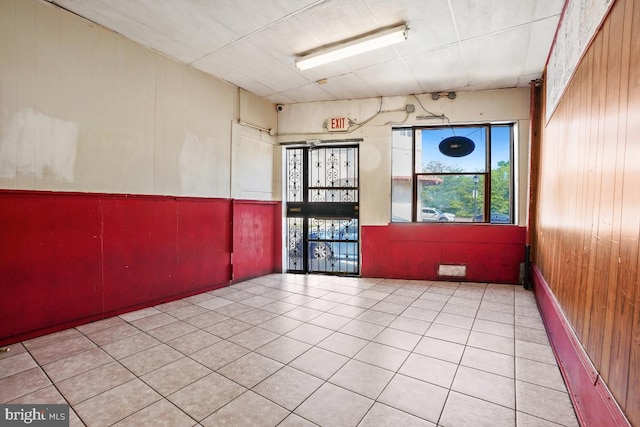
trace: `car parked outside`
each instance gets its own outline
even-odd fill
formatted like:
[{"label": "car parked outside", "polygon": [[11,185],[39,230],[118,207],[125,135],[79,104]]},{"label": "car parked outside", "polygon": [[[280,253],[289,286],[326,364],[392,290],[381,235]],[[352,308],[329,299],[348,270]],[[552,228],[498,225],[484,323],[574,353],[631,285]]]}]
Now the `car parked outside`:
[{"label": "car parked outside", "polygon": [[[510,216],[505,214],[496,212],[492,212],[490,215],[490,223],[495,224],[511,224]],[[481,214],[474,215],[473,222],[484,222],[484,216],[481,212]]]},{"label": "car parked outside", "polygon": [[422,221],[427,221],[446,222],[455,221],[455,215],[451,213],[446,212],[442,212],[436,208],[428,207],[422,207]]}]

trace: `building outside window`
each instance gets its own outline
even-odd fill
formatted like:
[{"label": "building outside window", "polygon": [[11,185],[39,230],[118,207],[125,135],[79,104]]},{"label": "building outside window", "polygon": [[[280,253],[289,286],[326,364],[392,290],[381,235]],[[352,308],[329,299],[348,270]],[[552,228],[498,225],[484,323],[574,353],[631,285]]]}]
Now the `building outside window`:
[{"label": "building outside window", "polygon": [[392,158],[392,203],[391,222],[481,223],[512,224],[514,215],[513,205],[514,123],[509,123],[472,125],[401,128],[393,129]]}]

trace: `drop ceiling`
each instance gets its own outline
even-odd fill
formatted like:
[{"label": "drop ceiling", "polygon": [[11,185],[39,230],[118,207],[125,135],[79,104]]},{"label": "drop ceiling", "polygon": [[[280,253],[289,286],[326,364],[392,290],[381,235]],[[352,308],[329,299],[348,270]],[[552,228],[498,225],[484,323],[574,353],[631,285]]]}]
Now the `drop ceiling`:
[{"label": "drop ceiling", "polygon": [[[565,0],[118,0],[48,0],[55,4],[165,55],[280,104],[450,91],[460,91],[522,87],[542,75]],[[403,43],[309,70],[300,72],[293,64],[297,56],[327,45],[401,23],[409,25],[408,39]]]}]

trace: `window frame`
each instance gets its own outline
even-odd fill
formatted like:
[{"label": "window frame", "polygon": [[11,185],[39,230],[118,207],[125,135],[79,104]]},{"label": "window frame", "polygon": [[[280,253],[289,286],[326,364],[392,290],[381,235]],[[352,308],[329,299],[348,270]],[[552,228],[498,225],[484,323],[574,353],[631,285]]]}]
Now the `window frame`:
[{"label": "window frame", "polygon": [[[450,224],[500,224],[511,225],[516,224],[515,215],[516,196],[515,192],[516,186],[515,180],[516,176],[515,160],[517,123],[512,121],[471,123],[451,125],[421,125],[397,127],[392,128],[392,132],[411,131],[411,207],[411,223],[425,223],[417,214],[424,208],[419,196],[420,188],[420,177],[427,176],[472,176],[483,177],[483,191],[482,209],[483,221],[473,221],[476,215],[475,211],[470,222],[444,222]],[[417,172],[417,144],[422,142],[417,140],[418,130],[453,129],[475,128],[485,128],[485,164],[483,172]],[[509,139],[508,143],[509,153],[509,223],[491,223],[492,203],[492,129],[506,126],[509,130]],[[393,190],[394,184],[392,183],[391,202],[392,208],[390,219],[390,223],[403,223],[400,221],[394,221],[393,203],[394,205]],[[394,180],[393,159],[392,160],[392,180]],[[394,147],[392,141],[392,152]]]}]

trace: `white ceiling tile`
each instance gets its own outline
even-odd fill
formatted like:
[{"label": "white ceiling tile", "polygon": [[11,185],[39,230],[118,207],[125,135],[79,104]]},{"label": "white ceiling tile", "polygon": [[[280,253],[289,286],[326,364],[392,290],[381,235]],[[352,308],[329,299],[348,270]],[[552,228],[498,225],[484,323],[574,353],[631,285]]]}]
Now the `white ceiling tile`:
[{"label": "white ceiling tile", "polygon": [[324,101],[335,100],[335,98],[323,90],[317,83],[312,83],[307,85],[297,88],[291,90],[285,91],[281,94],[288,98],[293,99],[295,103],[311,102]]},{"label": "white ceiling tile", "polygon": [[[72,12],[113,30],[134,41],[275,102],[284,103],[399,95],[462,88],[493,88],[499,85],[524,84],[525,79],[542,73],[564,0],[245,0],[60,0],[51,0]],[[409,30],[408,40],[397,45],[303,72],[293,66],[297,55],[334,43],[399,23],[407,23]],[[325,78],[328,82],[321,86],[315,82]]]},{"label": "white ceiling tile", "polygon": [[555,30],[558,24],[559,16],[556,16],[533,23],[531,27],[531,35],[526,57],[523,66],[523,74],[532,73],[536,71],[541,71],[540,64],[545,64],[554,38]]},{"label": "white ceiling tile", "polygon": [[461,47],[456,44],[438,50],[419,55],[415,55],[405,58],[405,62],[416,78],[424,92],[434,92],[445,91],[455,87],[457,88],[466,86],[469,81],[469,71],[462,55]]},{"label": "white ceiling tile", "polygon": [[418,84],[403,60],[399,59],[382,64],[366,68],[355,73],[363,82],[375,89],[378,96],[406,95],[414,92]]},{"label": "white ceiling tile", "polygon": [[519,27],[487,36],[476,38],[460,43],[466,64],[470,72],[469,85],[475,85],[511,78],[517,78],[522,72],[523,64],[526,59],[530,33],[529,27]]},{"label": "white ceiling tile", "polygon": [[565,0],[536,0],[536,7],[534,13],[534,20],[542,19],[547,17],[556,16],[559,18],[559,16],[562,12],[564,6]]},{"label": "white ceiling tile", "polygon": [[471,0],[463,1],[449,0],[454,14],[454,18],[460,35],[461,40],[467,40],[485,34],[489,34],[524,24],[530,22],[533,17],[535,5],[535,1],[525,0]]},{"label": "white ceiling tile", "polygon": [[359,79],[356,75],[351,73],[327,79],[326,83],[320,84],[322,90],[330,94],[336,99],[356,99],[369,97],[372,92],[372,88],[363,81]]}]

